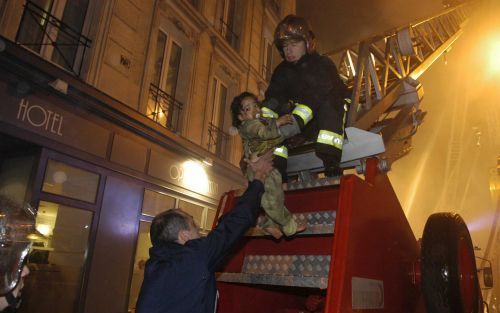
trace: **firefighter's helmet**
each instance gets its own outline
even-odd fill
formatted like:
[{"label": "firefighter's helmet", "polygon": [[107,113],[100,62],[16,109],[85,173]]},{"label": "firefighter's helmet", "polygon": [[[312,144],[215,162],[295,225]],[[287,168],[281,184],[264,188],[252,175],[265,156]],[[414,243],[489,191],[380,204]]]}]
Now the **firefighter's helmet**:
[{"label": "firefighter's helmet", "polygon": [[0,195],[0,297],[9,294],[17,285],[20,279],[26,257],[31,246],[31,239],[36,236],[35,223],[35,212],[31,207],[27,206],[23,208],[4,196]]},{"label": "firefighter's helmet", "polygon": [[293,40],[303,40],[306,44],[307,53],[311,53],[315,51],[316,46],[316,42],[315,37],[308,22],[304,18],[293,15],[287,15],[277,26],[275,32],[274,39],[274,43],[280,54],[284,57],[283,49],[282,49],[286,41]]}]

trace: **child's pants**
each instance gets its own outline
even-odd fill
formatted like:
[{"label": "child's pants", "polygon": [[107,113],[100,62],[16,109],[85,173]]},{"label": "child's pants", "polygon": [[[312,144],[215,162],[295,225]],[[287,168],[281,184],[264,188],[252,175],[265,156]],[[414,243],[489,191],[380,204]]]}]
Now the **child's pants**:
[{"label": "child's pants", "polygon": [[[264,192],[261,199],[261,205],[265,212],[268,218],[264,225],[261,225],[262,228],[275,227],[277,223],[280,229],[286,236],[290,236],[296,233],[297,229],[297,224],[292,215],[284,205],[284,192],[282,186],[282,177],[279,171],[274,167],[267,177],[264,182]],[[251,170],[247,170],[247,177],[249,180],[253,180],[254,174]]]}]

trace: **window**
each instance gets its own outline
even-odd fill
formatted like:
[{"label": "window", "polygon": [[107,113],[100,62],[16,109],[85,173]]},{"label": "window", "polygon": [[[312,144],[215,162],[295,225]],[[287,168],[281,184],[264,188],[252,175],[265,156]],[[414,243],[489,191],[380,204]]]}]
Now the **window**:
[{"label": "window", "polygon": [[211,117],[209,127],[209,131],[208,150],[219,157],[227,160],[229,156],[229,135],[224,130],[225,122],[225,118],[227,107],[226,105],[227,101],[228,88],[219,79],[215,78],[213,80],[212,92],[213,96],[213,104]]},{"label": "window", "polygon": [[137,243],[135,259],[132,274],[132,278],[130,287],[129,302],[128,309],[129,307],[129,312],[134,311],[140,290],[143,281],[145,264],[149,257],[149,248],[152,246],[149,233],[151,222],[141,221],[139,225],[139,231]]},{"label": "window", "polygon": [[182,200],[180,200],[179,203],[179,208],[180,208],[185,212],[189,214],[193,217],[195,223],[202,229],[204,228],[203,217],[204,211],[204,207],[201,206],[193,203]]},{"label": "window", "polygon": [[31,312],[46,313],[55,313],[78,312],[79,303],[85,266],[87,259],[87,253],[89,237],[93,216],[92,212],[79,209],[51,202],[40,201],[36,219],[36,228],[39,234],[28,255],[28,264],[31,273],[25,279],[25,286],[23,290],[23,304],[18,312],[25,313]]},{"label": "window", "polygon": [[8,0],[0,0],[0,21],[3,17],[3,15],[6,7],[7,1]]},{"label": "window", "polygon": [[281,8],[280,1],[278,0],[267,0],[267,7],[278,17],[282,16],[281,15]]},{"label": "window", "polygon": [[87,48],[90,48],[90,40],[82,35],[89,0],[29,0],[26,3],[16,38],[17,42],[45,58],[78,75],[80,74],[83,56]]},{"label": "window", "polygon": [[99,174],[94,173],[71,166],[64,163],[52,160],[49,160],[47,164],[47,168],[43,182],[42,191],[43,191],[66,197],[84,201],[91,203],[95,203],[99,181]]},{"label": "window", "polygon": [[263,47],[261,60],[262,68],[261,74],[265,80],[269,82],[271,78],[274,68],[280,63],[282,59],[279,53],[274,44],[274,28],[271,21],[266,20],[264,23],[262,33],[262,47]]},{"label": "window", "polygon": [[182,108],[182,104],[176,98],[177,87],[179,79],[180,66],[182,55],[182,47],[162,31],[158,31],[157,42],[154,58],[153,74],[150,89],[150,97],[146,114],[155,121],[163,126],[175,131],[178,130],[180,114]]},{"label": "window", "polygon": [[194,8],[198,10],[200,6],[200,1],[202,0],[189,0],[189,1]]},{"label": "window", "polygon": [[237,19],[236,13],[237,11],[237,2],[234,0],[219,0],[217,4],[217,8],[219,20],[217,21],[219,25],[219,31],[222,36],[232,47],[236,49],[238,48],[239,40],[235,22]]},{"label": "window", "polygon": [[274,48],[271,42],[266,38],[264,40],[263,67],[262,70],[262,75],[265,79],[266,81],[270,81],[272,73],[273,67],[273,48]]},{"label": "window", "polygon": [[91,203],[95,203],[100,176],[98,174],[77,168],[55,160],[48,160],[47,167],[43,184],[42,191],[75,199]]},{"label": "window", "polygon": [[176,199],[170,196],[157,192],[145,189],[144,196],[142,211],[142,214],[151,216],[155,216],[160,213],[168,209],[174,208],[176,205]]}]

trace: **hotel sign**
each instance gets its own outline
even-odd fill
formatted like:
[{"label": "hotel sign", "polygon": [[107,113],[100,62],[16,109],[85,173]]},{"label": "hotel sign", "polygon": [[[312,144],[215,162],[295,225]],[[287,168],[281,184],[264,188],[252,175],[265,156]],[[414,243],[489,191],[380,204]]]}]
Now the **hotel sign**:
[{"label": "hotel sign", "polygon": [[30,125],[43,131],[62,136],[62,128],[64,117],[62,114],[53,111],[45,108],[39,105],[32,104],[27,100],[23,98],[19,102],[18,106],[17,119],[22,122]]},{"label": "hotel sign", "polygon": [[110,139],[110,131],[96,122],[84,111],[78,113],[77,108],[73,111],[69,112],[55,103],[63,100],[48,95],[43,98],[35,94],[29,95],[21,98],[12,94],[8,89],[7,85],[0,81],[0,96],[2,100],[0,107],[0,122],[4,122],[43,136],[85,152],[104,158],[106,155],[108,146]]}]

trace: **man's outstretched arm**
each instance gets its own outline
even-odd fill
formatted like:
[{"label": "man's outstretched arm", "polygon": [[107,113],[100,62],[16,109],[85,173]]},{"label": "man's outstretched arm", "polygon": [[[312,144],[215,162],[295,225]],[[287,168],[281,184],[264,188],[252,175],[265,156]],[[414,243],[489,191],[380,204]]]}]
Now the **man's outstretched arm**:
[{"label": "man's outstretched arm", "polygon": [[244,194],[239,198],[236,204],[231,211],[221,217],[215,229],[208,234],[206,238],[202,238],[197,244],[203,245],[207,259],[209,269],[213,270],[218,263],[223,259],[229,250],[255,222],[257,217],[260,206],[261,197],[264,190],[264,186],[263,182],[272,169],[272,150],[262,156],[254,162],[247,162],[255,174],[254,180],[250,182],[248,187]]}]

